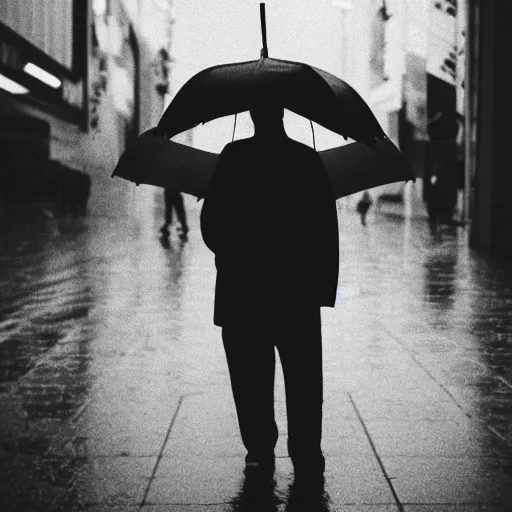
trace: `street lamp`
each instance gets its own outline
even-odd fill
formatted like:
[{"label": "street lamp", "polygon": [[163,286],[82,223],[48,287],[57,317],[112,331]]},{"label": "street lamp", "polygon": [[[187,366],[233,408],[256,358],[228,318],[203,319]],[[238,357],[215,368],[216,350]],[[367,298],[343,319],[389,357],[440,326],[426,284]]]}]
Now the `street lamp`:
[{"label": "street lamp", "polygon": [[29,61],[23,68],[26,73],[36,78],[54,89],[58,89],[62,84],[61,80],[45,70]]},{"label": "street lamp", "polygon": [[333,0],[332,4],[334,5],[332,6],[338,7],[343,10],[352,10],[353,6],[352,1],[350,0]]},{"label": "street lamp", "polygon": [[0,73],[0,88],[9,92],[13,94],[25,94],[29,92],[29,90],[23,86]]}]

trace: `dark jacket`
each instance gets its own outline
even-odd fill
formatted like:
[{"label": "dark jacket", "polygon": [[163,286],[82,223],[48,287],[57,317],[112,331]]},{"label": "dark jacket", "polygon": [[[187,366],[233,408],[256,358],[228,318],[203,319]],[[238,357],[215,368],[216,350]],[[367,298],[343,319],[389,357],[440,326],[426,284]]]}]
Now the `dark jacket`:
[{"label": "dark jacket", "polygon": [[339,258],[337,213],[334,194],[327,174],[317,151],[286,137],[270,142],[253,137],[228,144],[222,151],[201,212],[201,231],[206,245],[214,252],[217,271],[214,322],[219,327],[233,320],[251,321],[266,310],[277,311],[287,308],[297,309],[305,305],[334,306],[338,276]]}]

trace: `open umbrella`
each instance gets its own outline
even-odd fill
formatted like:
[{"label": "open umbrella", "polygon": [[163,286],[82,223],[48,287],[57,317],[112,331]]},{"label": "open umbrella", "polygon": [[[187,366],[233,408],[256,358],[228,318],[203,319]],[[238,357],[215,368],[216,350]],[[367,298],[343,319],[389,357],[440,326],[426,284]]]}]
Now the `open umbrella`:
[{"label": "open umbrella", "polygon": [[260,60],[219,65],[200,71],[183,85],[165,111],[158,125],[158,130],[166,134],[168,138],[206,122],[222,117],[250,110],[254,104],[269,101],[276,103],[291,111],[319,124],[340,135],[371,144],[377,138],[384,138],[385,134],[369,107],[361,97],[348,83],[329,73],[307,64],[271,58],[268,57],[264,4],[260,4],[263,47]]},{"label": "open umbrella", "polygon": [[[171,141],[164,137],[155,135],[155,130],[151,129],[142,134],[137,141],[123,154],[116,167],[113,174],[133,182],[171,188],[193,195],[199,198],[206,197],[210,180],[214,172],[219,155]],[[373,146],[358,142],[319,152],[332,184],[336,199],[364,190],[389,183],[414,179],[408,164],[394,144],[387,139],[378,139]]]},{"label": "open umbrella", "polygon": [[218,155],[167,140],[177,134],[214,119],[248,110],[255,104],[265,100],[276,103],[341,135],[359,141],[319,153],[330,177],[337,198],[388,183],[415,179],[406,161],[385,134],[368,106],[355,90],[342,80],[326,72],[305,64],[268,58],[266,37],[264,4],[260,4],[263,41],[262,57],[257,61],[222,65],[209,68],[195,75],[182,87],[165,111],[157,127],[146,132],[123,154],[113,174],[135,182],[172,188],[200,197],[206,197],[209,182],[215,168]]}]

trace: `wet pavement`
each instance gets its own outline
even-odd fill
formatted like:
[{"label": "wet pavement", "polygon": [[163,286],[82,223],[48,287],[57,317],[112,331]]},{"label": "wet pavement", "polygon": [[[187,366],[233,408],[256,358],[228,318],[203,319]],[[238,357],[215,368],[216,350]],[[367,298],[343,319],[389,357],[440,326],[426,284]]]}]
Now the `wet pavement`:
[{"label": "wet pavement", "polygon": [[149,211],[129,219],[97,218],[62,223],[50,218],[33,226],[1,233],[0,252],[0,511],[239,511],[248,510],[286,512],[299,510],[392,512],[506,511],[512,508],[512,323],[512,272],[507,266],[492,263],[468,249],[464,229],[445,227],[434,235],[425,222],[382,216],[370,217],[366,229],[351,211],[340,209],[341,270],[336,309],[323,309],[325,396],[323,446],[327,464],[325,492],[313,503],[293,487],[293,470],[286,452],[286,424],[283,379],[278,369],[276,412],[280,434],[275,482],[255,491],[243,483],[244,449],[240,440],[219,330],[213,326],[214,259],[200,238],[198,222],[200,204],[189,198],[190,240],[182,244],[173,232],[169,244],[158,238],[159,219]]}]

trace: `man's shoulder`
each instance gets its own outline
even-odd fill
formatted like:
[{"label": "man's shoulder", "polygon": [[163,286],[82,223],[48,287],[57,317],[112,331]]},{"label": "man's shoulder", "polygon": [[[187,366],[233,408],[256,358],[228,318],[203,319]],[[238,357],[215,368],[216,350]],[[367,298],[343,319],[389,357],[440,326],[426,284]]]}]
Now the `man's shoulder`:
[{"label": "man's shoulder", "polygon": [[293,150],[302,155],[308,155],[308,156],[316,158],[318,155],[317,151],[309,146],[305,144],[293,139],[289,139],[291,147],[293,148]]},{"label": "man's shoulder", "polygon": [[251,139],[241,139],[236,141],[231,142],[225,145],[220,154],[223,159],[229,158],[230,159],[235,158],[239,155],[243,155],[248,153],[251,149],[251,145],[248,141]]},{"label": "man's shoulder", "polygon": [[237,151],[235,150],[246,148],[254,145],[254,138],[247,138],[243,139],[239,139],[235,141],[228,143],[224,148],[224,150],[233,151]]}]

